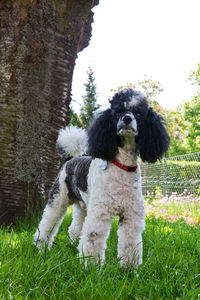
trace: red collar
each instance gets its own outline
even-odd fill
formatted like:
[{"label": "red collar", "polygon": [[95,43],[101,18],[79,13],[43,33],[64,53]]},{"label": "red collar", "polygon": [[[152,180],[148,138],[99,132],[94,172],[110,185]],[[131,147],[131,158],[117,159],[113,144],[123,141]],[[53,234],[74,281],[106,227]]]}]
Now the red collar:
[{"label": "red collar", "polygon": [[117,160],[114,159],[110,162],[116,165],[118,167],[128,172],[135,172],[136,171],[138,166],[137,165],[133,167],[128,166],[124,165],[117,161]]}]

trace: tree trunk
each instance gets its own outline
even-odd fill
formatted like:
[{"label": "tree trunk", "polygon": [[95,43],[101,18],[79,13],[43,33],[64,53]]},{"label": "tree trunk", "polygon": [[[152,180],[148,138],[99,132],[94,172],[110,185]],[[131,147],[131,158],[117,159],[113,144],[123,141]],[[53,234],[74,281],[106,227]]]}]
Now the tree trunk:
[{"label": "tree trunk", "polygon": [[27,211],[33,212],[43,206],[45,197],[57,173],[59,165],[55,147],[58,130],[66,124],[69,117],[69,108],[73,70],[78,52],[88,45],[91,34],[91,25],[93,18],[92,7],[98,4],[98,0],[0,0],[0,7],[0,141],[0,224],[12,223],[16,217],[24,215]]}]

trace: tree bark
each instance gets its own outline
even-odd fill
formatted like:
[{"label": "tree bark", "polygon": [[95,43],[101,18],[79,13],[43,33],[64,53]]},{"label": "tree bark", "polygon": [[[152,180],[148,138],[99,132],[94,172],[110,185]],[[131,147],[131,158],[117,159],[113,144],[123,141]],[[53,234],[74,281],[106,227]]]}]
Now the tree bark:
[{"label": "tree bark", "polygon": [[0,224],[8,224],[14,221],[16,217],[23,216],[27,211],[32,212],[39,209],[43,206],[45,197],[57,173],[59,165],[55,147],[58,130],[66,124],[69,119],[69,108],[73,70],[78,52],[88,45],[91,34],[91,25],[93,18],[92,7],[98,4],[98,0],[1,0],[0,5],[0,138]]}]

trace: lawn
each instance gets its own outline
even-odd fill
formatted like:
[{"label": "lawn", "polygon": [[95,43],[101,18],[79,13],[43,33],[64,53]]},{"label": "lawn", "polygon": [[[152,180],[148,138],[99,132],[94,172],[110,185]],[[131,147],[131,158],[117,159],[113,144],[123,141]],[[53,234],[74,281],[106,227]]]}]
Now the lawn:
[{"label": "lawn", "polygon": [[[38,217],[28,217],[18,222],[14,228],[4,227],[0,228],[0,299],[56,299],[96,299],[154,299],[200,299],[200,225],[188,225],[181,216],[173,223],[157,215],[148,214],[151,209],[147,208],[146,229],[143,236],[144,240],[144,262],[138,269],[132,267],[128,269],[121,267],[117,258],[117,219],[113,220],[111,233],[108,242],[108,249],[106,255],[106,263],[102,266],[90,264],[86,270],[77,255],[76,244],[71,244],[66,231],[72,219],[70,211],[65,218],[51,250],[39,253],[32,243],[32,236],[39,221]],[[147,203],[146,207],[150,205],[156,205]]]}]

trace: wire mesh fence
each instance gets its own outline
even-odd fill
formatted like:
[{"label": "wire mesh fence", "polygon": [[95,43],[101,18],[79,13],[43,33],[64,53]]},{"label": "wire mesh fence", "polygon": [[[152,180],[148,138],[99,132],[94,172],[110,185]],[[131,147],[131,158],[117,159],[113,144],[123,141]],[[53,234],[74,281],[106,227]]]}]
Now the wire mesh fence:
[{"label": "wire mesh fence", "polygon": [[164,158],[161,162],[153,164],[147,163],[141,163],[142,170],[143,190],[144,196],[149,192],[154,192],[158,187],[164,196],[166,193],[170,194],[173,192],[181,193],[185,190],[195,195],[200,194],[200,152],[197,153],[189,154],[172,157]]}]

